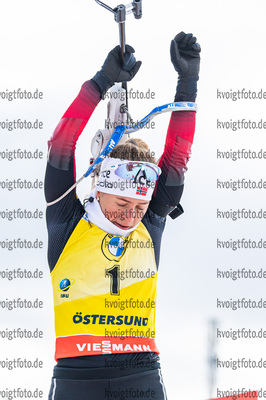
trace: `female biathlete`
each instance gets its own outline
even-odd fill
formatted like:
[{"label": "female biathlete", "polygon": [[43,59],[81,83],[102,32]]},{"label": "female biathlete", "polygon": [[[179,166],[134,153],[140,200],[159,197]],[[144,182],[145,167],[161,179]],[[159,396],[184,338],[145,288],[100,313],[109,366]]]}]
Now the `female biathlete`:
[{"label": "female biathlete", "polygon": [[[161,238],[168,213],[174,218],[183,212],[179,203],[183,189],[184,177],[195,130],[195,111],[174,111],[171,116],[164,151],[157,166],[146,144],[139,139],[129,140],[124,144],[116,146],[101,165],[98,181],[83,206],[73,190],[61,200],[47,209],[47,222],[49,238],[48,256],[54,295],[56,342],[55,357],[57,361],[54,371],[49,396],[49,400],[72,400],[137,399],[150,398],[156,400],[167,399],[161,373],[158,352],[155,342],[155,315],[156,287]],[[119,45],[109,53],[100,71],[90,80],[84,83],[79,94],[62,117],[50,141],[45,182],[45,191],[47,203],[57,199],[75,182],[75,145],[96,106],[115,82],[130,81],[140,68],[141,62],[136,62],[133,48],[127,45],[123,66],[121,62]],[[181,32],[171,42],[171,60],[179,76],[174,101],[195,101],[200,59],[200,48],[192,34]]]}]

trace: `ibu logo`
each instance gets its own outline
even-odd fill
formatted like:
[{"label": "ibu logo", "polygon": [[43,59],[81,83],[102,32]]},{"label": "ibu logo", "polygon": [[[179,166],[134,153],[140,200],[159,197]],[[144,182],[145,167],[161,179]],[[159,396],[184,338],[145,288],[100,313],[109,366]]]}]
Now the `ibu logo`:
[{"label": "ibu logo", "polygon": [[62,279],[59,285],[59,291],[63,291],[64,292],[68,291],[70,287],[74,284],[75,281],[72,278],[71,280],[66,278]]}]

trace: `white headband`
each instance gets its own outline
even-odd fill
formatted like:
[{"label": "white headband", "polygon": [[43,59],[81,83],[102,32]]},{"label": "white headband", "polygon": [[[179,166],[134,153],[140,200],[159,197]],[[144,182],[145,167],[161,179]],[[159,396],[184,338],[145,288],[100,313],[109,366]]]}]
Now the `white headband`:
[{"label": "white headband", "polygon": [[98,191],[110,194],[139,199],[150,201],[157,181],[147,181],[142,171],[137,178],[137,182],[135,182],[131,179],[126,179],[122,178],[115,174],[115,165],[116,167],[120,164],[131,163],[135,161],[117,159],[117,158],[106,157],[104,161],[102,162],[98,181],[96,187]]}]

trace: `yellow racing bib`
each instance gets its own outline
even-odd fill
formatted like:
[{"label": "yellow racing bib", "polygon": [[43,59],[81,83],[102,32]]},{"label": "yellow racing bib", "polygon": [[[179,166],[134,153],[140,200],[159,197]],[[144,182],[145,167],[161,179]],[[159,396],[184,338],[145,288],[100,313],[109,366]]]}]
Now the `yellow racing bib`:
[{"label": "yellow racing bib", "polygon": [[150,351],[158,353],[155,343],[155,316],[157,273],[152,240],[146,228],[142,223],[126,238],[119,236],[108,234],[95,225],[90,223],[83,217],[79,222],[67,243],[51,275],[54,299],[56,346],[55,359],[88,355],[134,352],[145,352]]}]

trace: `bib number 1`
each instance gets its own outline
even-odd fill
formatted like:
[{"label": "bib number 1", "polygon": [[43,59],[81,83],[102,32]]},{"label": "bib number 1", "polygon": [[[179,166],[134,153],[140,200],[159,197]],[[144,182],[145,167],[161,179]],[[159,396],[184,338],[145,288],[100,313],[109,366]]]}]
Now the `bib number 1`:
[{"label": "bib number 1", "polygon": [[110,294],[113,295],[120,295],[120,267],[119,265],[115,265],[111,268],[110,269],[106,269],[105,274],[105,276],[110,276],[111,280],[110,285]]}]

